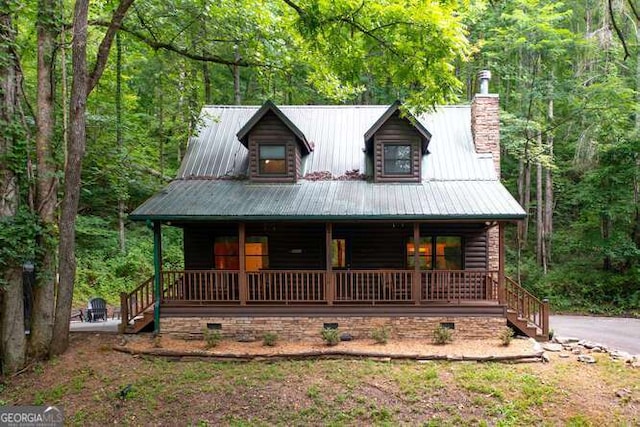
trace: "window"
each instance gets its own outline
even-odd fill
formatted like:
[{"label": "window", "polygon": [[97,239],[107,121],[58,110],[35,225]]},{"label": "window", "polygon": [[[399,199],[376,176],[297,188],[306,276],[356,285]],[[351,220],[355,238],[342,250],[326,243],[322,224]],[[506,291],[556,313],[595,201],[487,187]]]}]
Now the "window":
[{"label": "window", "polygon": [[216,237],[214,245],[214,263],[216,269],[225,270],[239,270],[239,256],[238,237]]},{"label": "window", "polygon": [[287,172],[286,167],[286,145],[273,145],[261,144],[259,147],[259,173],[266,175],[286,175]]},{"label": "window", "polygon": [[259,237],[247,237],[245,244],[245,265],[246,271],[256,271],[269,268],[268,243],[268,238],[264,235]]},{"label": "window", "polygon": [[346,254],[347,250],[346,245],[346,239],[333,239],[332,242],[331,254],[332,256],[332,268],[347,268],[346,259]]},{"label": "window", "polygon": [[435,268],[441,270],[462,270],[462,243],[460,237],[452,237],[438,236],[435,240],[436,247],[435,256]]},{"label": "window", "polygon": [[[455,270],[462,270],[463,266],[462,253],[462,238],[458,236],[439,236],[435,237],[420,237],[420,244],[419,252],[420,264],[420,269]],[[414,268],[414,243],[412,238],[407,243],[407,264],[409,268]]]},{"label": "window", "polygon": [[384,145],[383,163],[384,161],[383,173],[386,175],[410,175],[412,172],[412,148],[410,144],[390,144],[388,143]]},{"label": "window", "polygon": [[[424,270],[428,269],[432,269],[432,237],[426,237],[428,238],[421,237],[420,240],[419,255],[420,269]],[[411,240],[407,244],[407,264],[409,268],[414,268],[415,265],[414,260],[415,260],[414,255],[414,244],[413,239],[409,239]]]}]

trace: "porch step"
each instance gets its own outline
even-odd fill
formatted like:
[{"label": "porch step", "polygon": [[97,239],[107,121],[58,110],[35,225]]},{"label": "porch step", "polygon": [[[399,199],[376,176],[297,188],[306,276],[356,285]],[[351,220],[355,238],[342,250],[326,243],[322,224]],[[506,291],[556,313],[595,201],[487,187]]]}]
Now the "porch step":
[{"label": "porch step", "polygon": [[154,314],[153,310],[146,310],[142,315],[135,318],[132,324],[127,325],[123,332],[129,334],[135,334],[141,331],[146,327],[154,322]]},{"label": "porch step", "polygon": [[526,319],[519,317],[517,313],[513,310],[509,309],[507,311],[507,319],[510,324],[516,329],[527,336],[533,338],[537,341],[547,341],[548,337],[542,334],[542,331],[538,328],[530,324]]}]

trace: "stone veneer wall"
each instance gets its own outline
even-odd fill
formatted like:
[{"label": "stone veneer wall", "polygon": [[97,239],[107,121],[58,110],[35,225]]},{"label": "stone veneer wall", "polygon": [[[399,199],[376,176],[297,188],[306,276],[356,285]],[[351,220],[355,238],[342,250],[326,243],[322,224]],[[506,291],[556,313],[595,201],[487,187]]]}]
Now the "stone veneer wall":
[{"label": "stone veneer wall", "polygon": [[395,339],[422,339],[431,340],[434,329],[444,322],[454,323],[453,338],[461,340],[495,338],[506,324],[506,319],[501,317],[420,317],[414,316],[392,317],[367,317],[363,316],[351,317],[246,317],[178,317],[160,318],[160,333],[180,338],[199,338],[207,327],[207,323],[220,323],[223,337],[233,339],[243,336],[250,336],[259,340],[265,332],[277,333],[282,340],[300,341],[319,340],[324,323],[338,323],[339,332],[349,332],[356,339],[369,338],[372,330],[385,326],[390,328],[390,338]]},{"label": "stone veneer wall", "polygon": [[[500,159],[500,132],[499,109],[499,99],[498,95],[492,94],[476,94],[472,102],[471,111],[471,129],[475,147],[477,153],[488,153],[492,154],[496,174],[499,180],[501,176]],[[499,231],[497,226],[488,230],[487,238],[488,258],[488,266],[489,270],[498,270],[499,266]]]}]

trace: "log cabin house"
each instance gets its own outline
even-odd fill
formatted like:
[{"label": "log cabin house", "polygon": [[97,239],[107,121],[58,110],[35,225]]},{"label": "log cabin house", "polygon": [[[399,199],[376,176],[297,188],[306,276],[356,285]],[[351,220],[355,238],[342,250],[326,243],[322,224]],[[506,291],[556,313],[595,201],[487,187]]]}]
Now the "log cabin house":
[{"label": "log cabin house", "polygon": [[[150,324],[164,334],[186,335],[202,333],[203,329],[220,329],[224,336],[254,335],[273,332],[286,339],[317,338],[322,327],[336,327],[357,337],[367,336],[374,327],[389,326],[393,338],[430,338],[438,325],[454,329],[454,338],[494,338],[507,323],[536,338],[548,334],[548,307],[504,274],[504,226],[525,218],[525,212],[500,182],[499,113],[498,96],[481,91],[469,105],[443,106],[428,114],[414,115],[402,111],[398,102],[390,106],[278,106],[269,101],[261,106],[207,106],[202,109],[200,130],[192,138],[175,180],[136,209],[129,218],[153,224],[155,276],[122,297],[123,331],[135,332]],[[162,227],[179,227],[183,230],[184,269],[179,271],[162,269]]]}]

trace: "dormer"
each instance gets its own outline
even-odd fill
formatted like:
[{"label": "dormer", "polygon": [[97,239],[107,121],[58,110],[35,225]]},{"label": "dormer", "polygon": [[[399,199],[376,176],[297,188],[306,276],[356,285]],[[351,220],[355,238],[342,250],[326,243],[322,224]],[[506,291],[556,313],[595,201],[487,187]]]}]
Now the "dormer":
[{"label": "dormer", "polygon": [[428,146],[431,136],[430,132],[413,116],[407,112],[401,113],[400,108],[401,103],[397,101],[388,108],[385,112],[364,135],[366,152],[373,159],[373,177],[375,182],[421,182],[421,172],[422,156],[428,154]]},{"label": "dormer", "polygon": [[301,174],[301,158],[312,151],[312,147],[298,127],[271,101],[267,101],[247,122],[236,135],[238,139],[249,151],[249,179],[258,182],[295,182]]}]

